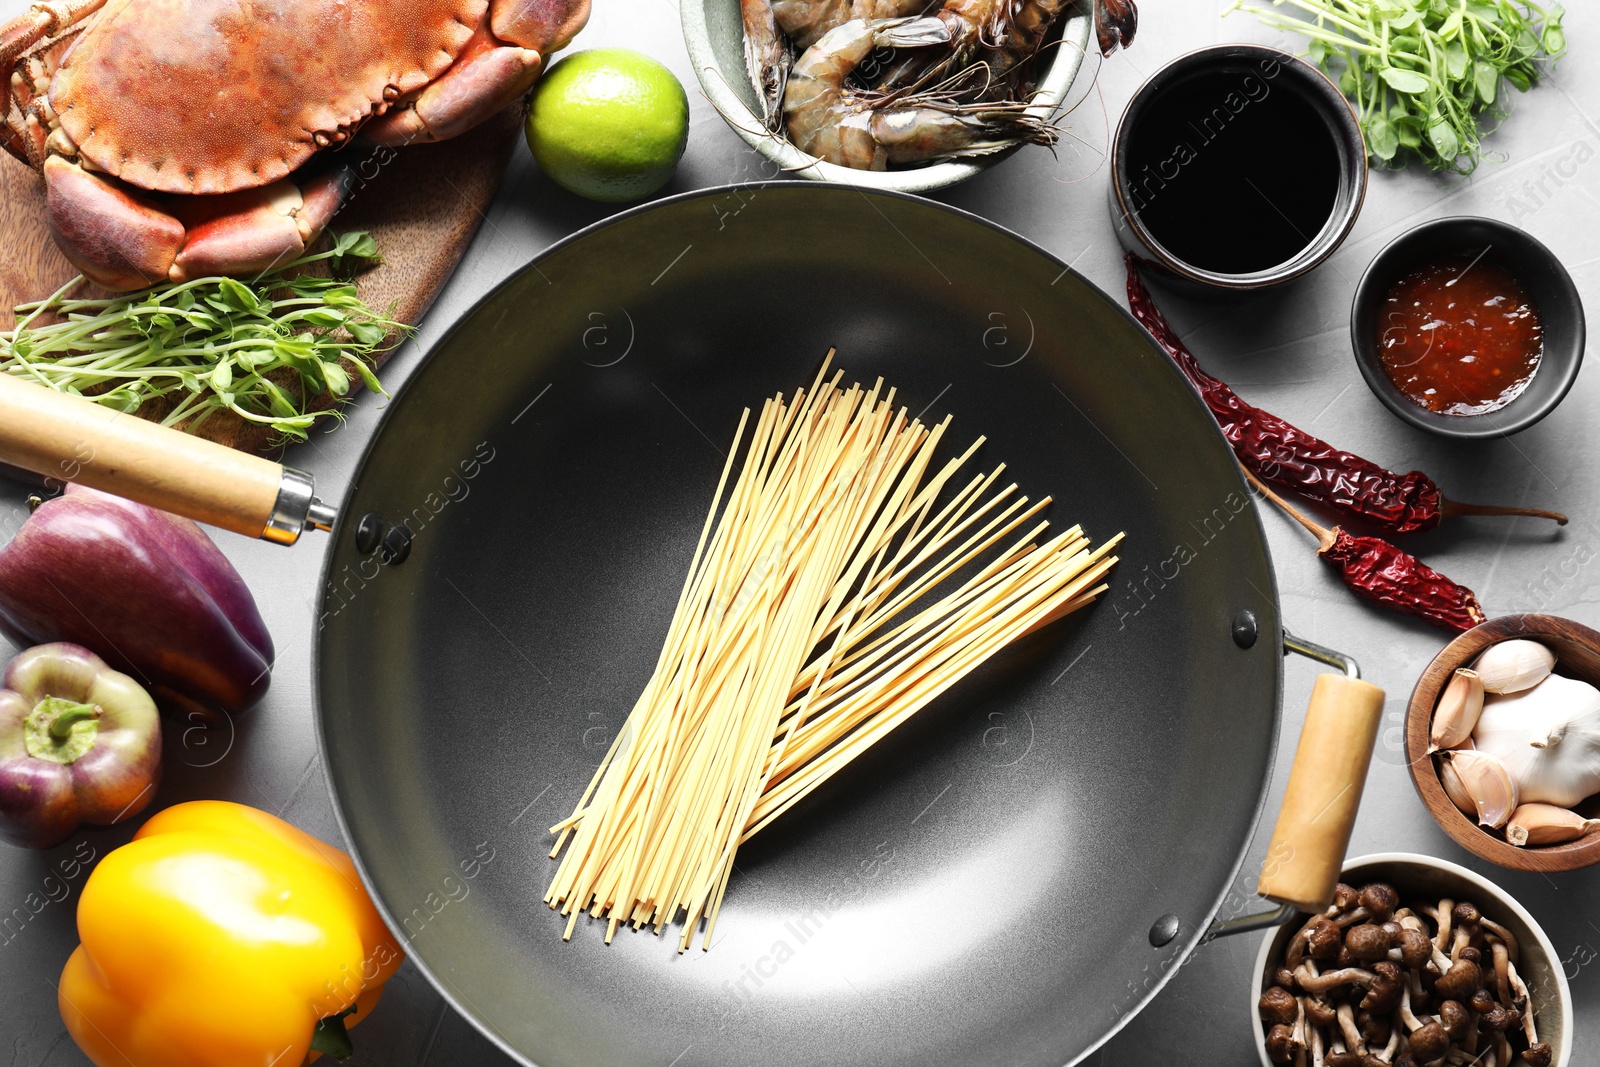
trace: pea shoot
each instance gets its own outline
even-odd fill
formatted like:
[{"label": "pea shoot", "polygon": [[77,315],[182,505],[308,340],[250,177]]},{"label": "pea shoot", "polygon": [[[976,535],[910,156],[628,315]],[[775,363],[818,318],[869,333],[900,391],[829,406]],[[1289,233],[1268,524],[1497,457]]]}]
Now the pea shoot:
[{"label": "pea shoot", "polygon": [[[1527,91],[1541,76],[1539,60],[1559,58],[1566,49],[1562,7],[1517,0],[1272,0],[1272,9],[1238,0],[1230,10],[1249,10],[1269,26],[1304,34],[1311,39],[1308,57],[1353,101],[1372,158],[1383,164],[1400,168],[1410,152],[1434,170],[1470,174],[1483,158],[1481,115],[1500,120],[1509,112],[1499,86],[1503,80],[1519,91]],[[1287,4],[1311,16],[1303,19],[1273,10]]]},{"label": "pea shoot", "polygon": [[[47,298],[17,306],[17,326],[0,334],[0,370],[129,413],[159,398],[170,398],[171,407],[159,421],[193,432],[214,414],[226,410],[248,421],[269,426],[285,439],[302,440],[320,416],[338,417],[352,390],[352,373],[371,391],[385,395],[372,367],[376,358],[410,332],[410,327],[366,306],[349,278],[380,260],[376,244],[365,231],[334,235],[330,246],[251,280],[210,276],[105,299],[74,299],[67,295],[84,280],[76,277]],[[325,261],[331,277],[304,275],[303,268]]]}]

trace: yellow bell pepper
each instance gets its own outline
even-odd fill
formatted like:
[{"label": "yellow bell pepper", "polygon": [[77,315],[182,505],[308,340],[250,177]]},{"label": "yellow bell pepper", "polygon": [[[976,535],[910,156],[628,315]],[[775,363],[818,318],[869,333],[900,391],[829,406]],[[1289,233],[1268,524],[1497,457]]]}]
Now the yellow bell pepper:
[{"label": "yellow bell pepper", "polygon": [[84,884],[76,917],[81,944],[68,960],[59,985],[59,1008],[70,1035],[97,1067],[298,1067],[318,1051],[349,1054],[343,1026],[363,1020],[404,958],[345,854],[264,811],[224,801],[197,801],[170,807],[146,821],[130,843],[107,854]]}]

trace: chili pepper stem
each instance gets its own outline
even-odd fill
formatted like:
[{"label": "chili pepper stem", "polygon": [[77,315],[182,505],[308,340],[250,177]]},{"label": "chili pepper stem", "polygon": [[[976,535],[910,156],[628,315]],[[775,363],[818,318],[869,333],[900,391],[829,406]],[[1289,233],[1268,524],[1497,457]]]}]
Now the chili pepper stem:
[{"label": "chili pepper stem", "polygon": [[1473,515],[1490,516],[1523,516],[1549,519],[1562,526],[1568,523],[1568,517],[1562,513],[1543,509],[1471,504],[1441,499],[1441,510],[1445,517],[1451,517]]},{"label": "chili pepper stem", "polygon": [[1335,531],[1321,526],[1290,504],[1269,488],[1251,470],[1241,467],[1242,471],[1255,488],[1287,514],[1298,522],[1319,540],[1319,551],[1326,551],[1334,542],[1336,535]]}]

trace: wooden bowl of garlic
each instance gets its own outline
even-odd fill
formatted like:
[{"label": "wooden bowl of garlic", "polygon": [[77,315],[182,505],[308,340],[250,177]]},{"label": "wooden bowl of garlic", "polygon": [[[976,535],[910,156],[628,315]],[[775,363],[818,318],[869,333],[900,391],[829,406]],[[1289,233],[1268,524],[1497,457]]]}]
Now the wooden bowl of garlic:
[{"label": "wooden bowl of garlic", "polygon": [[1537,613],[1497,617],[1457,637],[1436,656],[1416,683],[1407,710],[1405,743],[1410,772],[1420,797],[1442,829],[1470,852],[1507,868],[1545,872],[1574,870],[1600,862],[1600,632],[1566,619]]}]

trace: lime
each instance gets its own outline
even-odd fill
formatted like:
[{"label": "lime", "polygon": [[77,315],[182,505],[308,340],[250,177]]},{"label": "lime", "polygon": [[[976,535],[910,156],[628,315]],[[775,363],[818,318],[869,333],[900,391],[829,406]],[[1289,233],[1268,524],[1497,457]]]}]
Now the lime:
[{"label": "lime", "polygon": [[688,132],[688,99],[681,84],[667,67],[648,56],[624,48],[603,48],[577,52],[556,63],[537,84],[526,126],[528,144],[541,169],[560,186],[589,199],[618,202],[639,199],[666,184],[684,151]]}]

